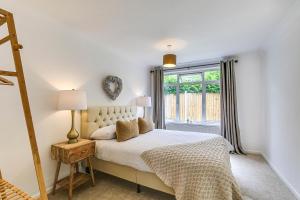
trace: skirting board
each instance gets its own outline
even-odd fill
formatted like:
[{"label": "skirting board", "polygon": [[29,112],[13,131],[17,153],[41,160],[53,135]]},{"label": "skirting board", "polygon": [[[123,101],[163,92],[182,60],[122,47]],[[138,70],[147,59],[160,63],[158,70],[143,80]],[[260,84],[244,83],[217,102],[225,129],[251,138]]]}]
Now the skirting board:
[{"label": "skirting board", "polygon": [[245,154],[246,152],[246,154],[255,155],[261,155],[262,157],[262,153],[258,151],[246,150]]},{"label": "skirting board", "polygon": [[262,156],[261,152],[256,150],[252,150],[246,149],[245,152],[246,150],[246,154],[254,155],[258,155]]},{"label": "skirting board", "polygon": [[300,200],[300,195],[296,190],[284,177],[285,176],[282,176],[274,165],[270,163],[266,156],[262,153],[261,154],[261,155],[266,161],[271,168],[282,181],[294,195],[298,200]]},{"label": "skirting board", "polygon": [[[52,185],[48,187],[47,186],[46,191],[48,195],[52,192],[53,186]],[[40,197],[40,193],[38,193],[34,195],[33,194],[32,198],[37,199],[41,198]]]},{"label": "skirting board", "polygon": [[[50,186],[46,186],[46,191],[48,195],[52,192],[53,186],[53,184],[48,185]],[[67,171],[65,171],[60,174],[60,178],[63,178],[69,176],[69,172]],[[35,199],[39,199],[40,197],[40,193],[37,193],[31,196]],[[51,184],[53,181],[54,180],[51,180]]]}]

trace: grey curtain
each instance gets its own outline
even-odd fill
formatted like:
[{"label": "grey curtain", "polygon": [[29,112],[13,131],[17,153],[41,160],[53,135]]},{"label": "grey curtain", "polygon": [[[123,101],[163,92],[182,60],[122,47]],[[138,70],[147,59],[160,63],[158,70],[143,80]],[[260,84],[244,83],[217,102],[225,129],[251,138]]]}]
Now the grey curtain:
[{"label": "grey curtain", "polygon": [[164,72],[162,68],[163,67],[155,67],[152,73],[151,74],[152,97],[153,101],[153,120],[155,124],[155,127],[161,129],[165,129],[165,117],[164,98],[164,81],[163,83],[164,77]]},{"label": "grey curtain", "polygon": [[238,121],[237,101],[236,98],[236,86],[234,66],[234,60],[229,60],[225,61],[222,61],[220,66],[221,70],[221,132],[222,136],[226,139],[233,145],[234,149],[234,153],[241,154],[245,154],[241,144],[240,133]]}]

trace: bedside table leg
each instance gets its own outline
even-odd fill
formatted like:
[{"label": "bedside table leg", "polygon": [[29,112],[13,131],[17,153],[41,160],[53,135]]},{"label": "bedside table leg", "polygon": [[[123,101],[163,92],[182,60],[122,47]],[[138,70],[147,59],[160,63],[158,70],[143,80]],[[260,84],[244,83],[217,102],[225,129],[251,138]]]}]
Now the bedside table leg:
[{"label": "bedside table leg", "polygon": [[73,182],[74,170],[74,166],[75,168],[74,164],[70,164],[70,170],[69,185],[69,190],[68,199],[71,200],[72,198],[73,186]]},{"label": "bedside table leg", "polygon": [[76,168],[76,173],[79,173],[79,163],[77,163],[75,164]]},{"label": "bedside table leg", "polygon": [[58,178],[61,165],[61,160],[58,160],[57,165],[55,176],[53,187],[52,194],[55,195],[57,180],[58,182]]},{"label": "bedside table leg", "polygon": [[92,181],[92,185],[95,186],[95,182],[93,168],[92,166],[91,157],[89,157],[87,158],[90,172],[90,174]]}]

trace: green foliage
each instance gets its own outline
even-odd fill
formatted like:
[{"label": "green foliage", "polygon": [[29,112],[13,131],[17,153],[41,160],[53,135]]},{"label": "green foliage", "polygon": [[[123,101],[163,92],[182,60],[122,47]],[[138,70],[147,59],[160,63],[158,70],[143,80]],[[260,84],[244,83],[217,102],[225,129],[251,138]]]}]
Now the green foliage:
[{"label": "green foliage", "polygon": [[220,93],[220,85],[218,84],[207,84],[206,91],[208,93]]},{"label": "green foliage", "polygon": [[176,94],[176,87],[170,86],[166,86],[165,84],[164,89],[164,94]]},{"label": "green foliage", "polygon": [[220,80],[220,71],[207,71],[206,73],[205,71],[204,77],[206,81],[219,80]]},{"label": "green foliage", "polygon": [[[191,83],[185,82],[187,83],[181,83],[179,87],[179,93],[186,93],[184,92],[191,93],[201,93],[202,91],[202,84],[199,81],[199,76],[189,76],[188,79],[189,82],[198,82],[200,83]],[[164,90],[165,94],[176,94],[176,86],[172,85],[177,83],[177,75],[166,75],[164,78],[164,83],[165,85]],[[204,75],[205,81],[213,81],[220,80],[220,71],[206,71]],[[209,93],[220,93],[220,84],[208,83],[206,85],[206,92]]]},{"label": "green foliage", "polygon": [[202,91],[202,85],[200,84],[195,84],[183,83],[185,84],[181,84],[179,88],[179,93],[186,93],[184,92],[191,93],[201,93]]},{"label": "green foliage", "polygon": [[177,83],[177,75],[165,75],[164,78],[164,84],[168,84]]}]

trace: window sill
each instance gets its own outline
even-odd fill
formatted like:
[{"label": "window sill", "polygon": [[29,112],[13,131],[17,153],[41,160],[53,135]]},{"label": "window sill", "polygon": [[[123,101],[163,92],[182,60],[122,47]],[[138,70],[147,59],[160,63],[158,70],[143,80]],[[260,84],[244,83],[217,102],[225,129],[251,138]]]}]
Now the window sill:
[{"label": "window sill", "polygon": [[198,126],[220,126],[220,122],[193,122],[189,123],[185,122],[171,121],[166,121],[166,125],[173,125],[171,124],[178,125],[183,125]]}]

